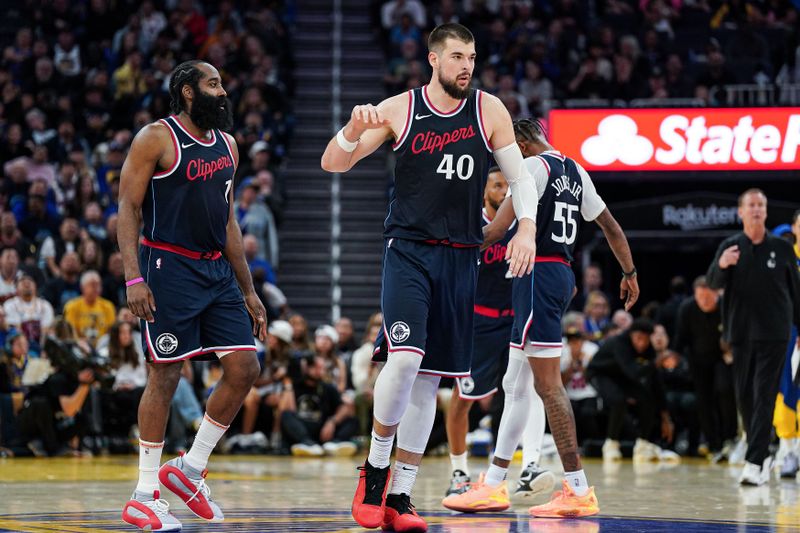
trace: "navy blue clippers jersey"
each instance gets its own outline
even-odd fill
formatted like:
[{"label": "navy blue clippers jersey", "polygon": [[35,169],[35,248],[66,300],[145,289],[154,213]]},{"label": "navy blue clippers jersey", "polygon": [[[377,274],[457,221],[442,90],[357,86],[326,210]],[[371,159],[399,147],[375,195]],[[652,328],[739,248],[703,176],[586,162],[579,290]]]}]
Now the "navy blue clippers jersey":
[{"label": "navy blue clippers jersey", "polygon": [[397,154],[395,172],[395,185],[385,223],[385,236],[414,240],[445,240],[458,244],[477,245],[482,244],[481,211],[491,148],[484,132],[480,113],[481,91],[472,90],[456,109],[447,113],[438,110],[429,102],[425,86],[410,91],[406,126],[394,147]]},{"label": "navy blue clippers jersey", "polygon": [[211,139],[203,140],[193,137],[183,126],[175,115],[159,121],[170,129],[175,152],[175,161],[171,168],[153,175],[142,205],[144,227],[143,234],[146,239],[175,245],[197,252],[223,251],[226,241],[226,228],[229,216],[229,195],[235,172],[235,163],[228,140],[220,130],[211,130]]},{"label": "navy blue clippers jersey", "polygon": [[[510,309],[512,305],[511,296],[513,278],[507,277],[508,265],[505,260],[507,245],[516,232],[517,226],[515,220],[512,225],[501,240],[481,252],[481,260],[475,299],[475,305],[500,310]],[[486,216],[485,209],[482,215],[482,226],[487,225],[491,220]]]},{"label": "navy blue clippers jersey", "polygon": [[537,224],[536,252],[538,257],[559,256],[571,262],[579,228],[582,222],[581,209],[583,197],[583,180],[575,164],[572,160],[554,152],[548,152],[535,156],[542,161],[548,170],[548,179],[543,194],[540,198],[536,224]]}]

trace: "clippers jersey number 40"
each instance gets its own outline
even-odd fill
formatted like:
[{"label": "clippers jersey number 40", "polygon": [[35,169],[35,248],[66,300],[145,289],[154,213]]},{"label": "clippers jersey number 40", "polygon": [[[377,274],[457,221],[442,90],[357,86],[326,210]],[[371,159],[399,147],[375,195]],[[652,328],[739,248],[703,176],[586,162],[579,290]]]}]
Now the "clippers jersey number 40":
[{"label": "clippers jersey number 40", "polygon": [[454,164],[454,158],[453,154],[445,153],[440,164],[436,170],[437,174],[444,174],[446,180],[451,180],[455,173],[460,180],[468,180],[472,176],[474,169],[474,160],[472,156],[468,154],[462,154]]}]

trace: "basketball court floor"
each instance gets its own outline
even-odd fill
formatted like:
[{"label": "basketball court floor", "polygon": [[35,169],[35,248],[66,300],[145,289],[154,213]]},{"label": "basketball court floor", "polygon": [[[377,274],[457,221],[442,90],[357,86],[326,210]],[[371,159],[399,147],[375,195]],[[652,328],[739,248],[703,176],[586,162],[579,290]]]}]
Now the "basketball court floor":
[{"label": "basketball court floor", "polygon": [[[572,520],[529,519],[526,506],[514,506],[509,512],[498,514],[460,515],[444,510],[439,504],[448,483],[449,461],[444,458],[425,458],[413,499],[422,515],[427,518],[431,533],[504,533],[527,532],[564,533],[635,532],[800,532],[800,481],[773,481],[769,487],[740,488],[737,483],[739,468],[711,465],[695,459],[676,465],[635,465],[628,461],[608,466],[591,459],[584,463],[590,483],[594,483],[603,513],[595,518]],[[194,517],[180,501],[168,493],[166,498],[187,532],[362,532],[350,518],[349,508],[356,481],[357,459],[304,459],[252,456],[212,456],[208,480],[213,496],[227,514],[224,523],[207,523]],[[56,532],[83,533],[107,531],[137,531],[119,520],[121,508],[134,488],[136,475],[136,456],[115,456],[102,458],[58,459],[0,459],[0,532]],[[474,473],[486,468],[485,459],[473,459],[470,465]],[[520,467],[512,464],[512,473],[515,477]]]}]

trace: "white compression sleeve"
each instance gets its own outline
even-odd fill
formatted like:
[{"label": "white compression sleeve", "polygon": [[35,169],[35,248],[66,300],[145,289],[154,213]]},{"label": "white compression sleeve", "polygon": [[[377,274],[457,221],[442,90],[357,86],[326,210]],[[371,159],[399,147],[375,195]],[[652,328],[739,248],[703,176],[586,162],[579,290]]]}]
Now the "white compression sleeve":
[{"label": "white compression sleeve", "polygon": [[398,427],[397,438],[397,447],[408,452],[423,454],[425,450],[434,422],[436,411],[438,386],[441,378],[439,376],[425,375],[419,374],[416,378],[412,388],[410,401],[405,413]]},{"label": "white compression sleeve", "polygon": [[391,353],[388,358],[387,362],[377,378],[374,389],[374,402],[373,413],[376,420],[386,426],[393,426],[399,423],[407,409],[412,391],[422,359],[420,355],[414,352],[401,350]]},{"label": "white compression sleeve", "polygon": [[545,428],[545,412],[543,402],[534,389],[531,393],[529,399],[529,409],[527,422],[522,436],[523,458],[523,470],[531,462],[539,463]]},{"label": "white compression sleeve", "polygon": [[519,443],[528,420],[529,396],[534,393],[533,384],[533,374],[526,356],[521,349],[510,347],[508,368],[503,378],[503,387],[505,394],[504,408],[498,432],[497,442],[495,448],[495,456],[500,459],[511,460]]},{"label": "white compression sleeve", "polygon": [[512,201],[517,219],[530,218],[535,224],[539,198],[535,180],[526,166],[521,152],[517,144],[513,143],[494,151],[493,155],[509,185],[512,197]]}]

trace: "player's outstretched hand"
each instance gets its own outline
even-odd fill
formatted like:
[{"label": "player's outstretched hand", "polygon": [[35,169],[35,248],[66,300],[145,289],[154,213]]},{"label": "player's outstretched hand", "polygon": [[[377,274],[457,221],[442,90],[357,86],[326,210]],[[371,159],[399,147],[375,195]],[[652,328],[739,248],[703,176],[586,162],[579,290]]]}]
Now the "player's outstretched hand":
[{"label": "player's outstretched hand", "polygon": [[623,277],[620,283],[620,299],[625,301],[624,307],[625,311],[629,311],[631,309],[638,299],[640,292],[638,284],[638,275],[634,275],[630,277]]},{"label": "player's outstretched hand", "polygon": [[390,120],[384,116],[379,109],[371,104],[358,105],[353,108],[351,115],[351,123],[356,131],[361,132],[370,129],[377,129],[390,124]]},{"label": "player's outstretched hand", "polygon": [[519,226],[517,232],[508,244],[505,258],[509,265],[509,272],[515,277],[522,277],[532,272],[534,265],[536,253],[536,228],[535,223],[530,219],[524,218],[519,221]]},{"label": "player's outstretched hand", "polygon": [[144,282],[139,282],[127,288],[127,301],[130,311],[137,317],[150,323],[154,322],[153,314],[156,310],[154,298],[149,286]]},{"label": "player's outstretched hand", "polygon": [[262,342],[266,342],[267,326],[266,311],[261,301],[255,292],[253,292],[245,296],[245,301],[246,307],[253,320],[254,325],[253,330],[253,334]]}]

